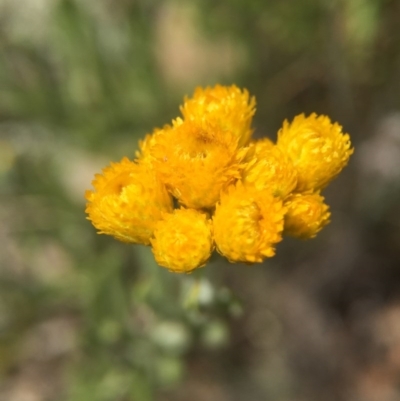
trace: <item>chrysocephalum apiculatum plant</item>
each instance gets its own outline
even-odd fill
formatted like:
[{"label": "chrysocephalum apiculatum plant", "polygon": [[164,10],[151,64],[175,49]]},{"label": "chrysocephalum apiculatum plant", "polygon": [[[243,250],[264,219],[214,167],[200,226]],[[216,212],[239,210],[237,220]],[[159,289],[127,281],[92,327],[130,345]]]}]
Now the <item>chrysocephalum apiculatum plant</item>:
[{"label": "chrysocephalum apiculatum plant", "polygon": [[268,139],[252,140],[251,122],[255,111],[255,98],[250,96],[247,90],[241,90],[235,86],[216,86],[212,88],[197,88],[191,98],[186,98],[180,108],[182,115],[167,125],[146,135],[134,160],[124,157],[120,162],[112,163],[96,176],[92,183],[94,188],[86,192],[88,218],[101,234],[108,234],[123,242],[150,245],[158,265],[178,273],[188,273],[206,264],[214,248],[231,262],[259,263],[275,254],[275,248],[284,235],[305,239],[313,238],[330,220],[329,208],[320,192],[345,168],[353,151],[348,134],[343,134],[341,126],[323,115],[297,115],[292,122],[285,121],[278,133],[276,144]]}]

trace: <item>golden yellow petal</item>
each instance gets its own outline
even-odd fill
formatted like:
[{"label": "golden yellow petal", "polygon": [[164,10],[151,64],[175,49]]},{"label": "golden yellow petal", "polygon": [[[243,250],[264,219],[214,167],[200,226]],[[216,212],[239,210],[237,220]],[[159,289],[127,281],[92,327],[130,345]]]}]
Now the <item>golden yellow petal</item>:
[{"label": "golden yellow petal", "polygon": [[157,140],[159,136],[163,134],[172,128],[168,125],[166,125],[161,129],[156,127],[151,134],[146,134],[144,139],[139,141],[139,149],[136,153],[137,160],[143,163],[153,162],[152,151],[153,147],[157,144]]},{"label": "golden yellow petal", "polygon": [[204,266],[211,254],[213,249],[213,245],[211,229],[211,224],[205,214],[192,209],[176,209],[174,213],[166,216],[164,220],[159,221],[154,232],[154,238],[151,240],[153,253],[158,264],[174,272],[181,273],[188,273],[199,267]]},{"label": "golden yellow petal", "polygon": [[330,181],[334,179],[347,164],[350,156],[354,150],[351,146],[349,134],[342,134],[342,127],[337,123],[332,123],[328,116],[318,116],[314,113],[307,117],[303,114],[296,116],[292,123],[285,121],[281,129],[278,134],[278,139],[277,146],[292,159],[294,165],[298,172],[298,181],[296,190],[300,192],[311,190],[318,190],[324,188]]},{"label": "golden yellow petal", "polygon": [[108,234],[123,242],[149,244],[156,222],[161,219],[163,213],[172,211],[173,206],[172,199],[164,186],[157,178],[155,172],[146,165],[133,162],[124,157],[119,163],[113,163],[104,169],[102,174],[97,174],[92,184],[95,190],[86,191],[85,197],[88,201],[86,211],[88,218],[101,234]]},{"label": "golden yellow petal", "polygon": [[272,196],[269,191],[255,189],[238,183],[235,187],[230,187],[228,191],[222,194],[220,201],[217,205],[213,219],[214,240],[218,251],[232,262],[246,262],[250,263],[261,262],[267,257],[272,257],[275,253],[275,245],[281,241],[284,222],[285,209],[280,199]]},{"label": "golden yellow petal", "polygon": [[285,229],[284,233],[291,236],[303,239],[307,239],[315,237],[318,232],[326,225],[330,222],[330,217],[329,206],[324,203],[324,197],[323,197],[317,193],[311,193],[309,194],[295,194],[288,198],[285,204],[288,210],[285,216]]},{"label": "golden yellow petal", "polygon": [[231,132],[238,140],[239,146],[244,146],[249,143],[252,133],[251,124],[255,109],[256,102],[254,97],[251,97],[246,89],[241,90],[234,85],[229,86],[215,85],[217,86],[203,88],[197,87],[192,98],[185,98],[184,104],[180,107],[184,120],[197,122],[201,124],[205,121],[211,122],[219,126],[221,130]]},{"label": "golden yellow petal", "polygon": [[[268,139],[263,139],[254,143],[249,153],[251,156],[249,162],[244,166],[242,180],[245,185],[252,186],[258,190],[268,190],[272,195],[280,197],[283,199],[291,193],[295,189],[297,182],[297,172],[291,160],[281,149],[276,146]],[[245,161],[248,161],[246,156]]]},{"label": "golden yellow petal", "polygon": [[242,160],[246,154],[243,148],[238,149],[237,140],[230,132],[224,132],[218,127],[208,122],[198,123],[178,119],[174,121],[174,125],[158,136],[155,144],[152,148],[152,155],[154,159],[154,165],[160,177],[174,197],[182,204],[188,207],[197,209],[213,207],[220,197],[220,192],[241,177]]}]

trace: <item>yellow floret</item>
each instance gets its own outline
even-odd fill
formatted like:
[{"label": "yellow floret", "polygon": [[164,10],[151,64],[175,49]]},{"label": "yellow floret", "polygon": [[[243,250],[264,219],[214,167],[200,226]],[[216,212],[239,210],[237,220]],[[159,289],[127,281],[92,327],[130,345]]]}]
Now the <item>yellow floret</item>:
[{"label": "yellow floret", "polygon": [[161,129],[156,127],[151,134],[147,134],[143,140],[139,140],[139,149],[136,153],[136,158],[142,163],[146,163],[154,161],[152,155],[152,150],[154,146],[157,142],[157,138],[164,133],[171,129],[170,125],[166,125]]},{"label": "yellow floret", "polygon": [[205,214],[191,209],[176,209],[174,213],[166,216],[164,220],[159,221],[154,232],[154,237],[151,242],[154,256],[159,265],[165,267],[171,271],[179,273],[188,273],[199,267],[203,266],[209,258],[213,249],[213,245],[211,229],[211,224]]},{"label": "yellow floret", "polygon": [[249,162],[245,166],[243,172],[243,183],[248,186],[252,186],[259,190],[268,190],[270,193],[283,199],[295,189],[297,182],[297,172],[290,158],[286,155],[268,139],[263,139],[254,143],[246,157],[246,162],[249,158]]},{"label": "yellow floret", "polygon": [[229,132],[224,132],[218,127],[206,121],[200,124],[194,122],[177,119],[172,127],[165,127],[162,134],[158,134],[151,152],[155,167],[162,180],[176,199],[185,206],[196,209],[213,207],[218,200],[222,190],[240,178],[243,159],[247,149],[237,149],[237,138]]},{"label": "yellow floret", "polygon": [[269,191],[262,190],[258,191],[250,187],[245,187],[239,183],[236,187],[230,187],[228,191],[222,194],[220,201],[217,205],[213,219],[214,240],[218,251],[232,262],[246,262],[250,263],[261,262],[267,257],[272,257],[275,253],[275,244],[281,241],[284,222],[285,209],[280,199],[272,196]]},{"label": "yellow floret", "polygon": [[92,184],[95,190],[87,190],[85,196],[88,201],[86,211],[88,218],[101,234],[108,234],[123,242],[149,244],[156,223],[162,216],[162,212],[172,212],[173,206],[172,199],[164,186],[156,177],[155,173],[147,166],[133,162],[124,157],[119,163],[113,163],[104,169],[102,174],[97,174]]},{"label": "yellow floret", "polygon": [[329,207],[324,202],[324,198],[317,193],[312,193],[308,194],[296,194],[289,197],[285,204],[288,208],[287,214],[285,216],[285,234],[298,238],[305,239],[313,238],[322,228],[330,222],[330,216]]},{"label": "yellow floret", "polygon": [[206,121],[212,122],[220,127],[224,131],[230,131],[238,140],[239,146],[247,145],[251,137],[252,133],[251,124],[255,109],[256,102],[254,97],[250,97],[248,92],[245,88],[243,91],[234,85],[228,86],[217,85],[214,87],[196,88],[193,97],[189,98],[185,97],[184,103],[180,108],[183,116],[185,120],[192,121],[199,123]]},{"label": "yellow floret", "polygon": [[347,164],[350,156],[355,151],[351,147],[349,135],[342,133],[342,127],[336,123],[332,123],[328,116],[318,116],[314,113],[307,117],[303,114],[296,116],[292,123],[285,121],[281,129],[278,134],[278,140],[277,144],[292,160],[298,172],[298,178],[297,191],[318,190],[324,188],[330,181],[336,177]]}]

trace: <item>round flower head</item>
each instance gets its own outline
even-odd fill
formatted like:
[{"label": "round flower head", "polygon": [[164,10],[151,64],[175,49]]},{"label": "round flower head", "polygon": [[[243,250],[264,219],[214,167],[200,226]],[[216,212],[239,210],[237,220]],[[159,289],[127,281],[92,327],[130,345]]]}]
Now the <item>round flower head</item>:
[{"label": "round flower head", "polygon": [[281,241],[284,222],[285,209],[280,199],[272,196],[269,191],[263,190],[259,191],[250,187],[245,187],[239,183],[236,187],[230,187],[228,191],[222,194],[220,201],[217,205],[213,219],[214,240],[218,251],[232,262],[262,262],[265,257],[272,257],[275,253],[275,244]]},{"label": "round flower head", "polygon": [[153,253],[158,264],[169,269],[171,271],[179,273],[188,273],[199,267],[203,266],[209,258],[213,249],[213,245],[211,229],[211,224],[205,214],[191,209],[176,209],[173,214],[166,215],[164,219],[158,222],[154,233],[154,238],[151,240]]},{"label": "round flower head", "polygon": [[156,143],[150,151],[155,161],[154,165],[162,180],[167,186],[171,193],[185,206],[196,209],[213,207],[218,200],[221,191],[240,177],[241,162],[248,148],[237,149],[237,139],[229,132],[223,131],[217,126],[212,125],[206,121],[201,124],[177,119],[173,127],[165,128],[162,135],[157,136]]},{"label": "round flower head", "polygon": [[85,196],[88,201],[86,211],[88,218],[101,234],[108,234],[124,242],[149,244],[156,223],[161,217],[163,212],[172,212],[173,206],[171,197],[161,183],[157,179],[153,171],[147,166],[133,162],[124,157],[119,163],[113,163],[103,170],[102,174],[97,174],[93,182],[94,191],[87,190]]},{"label": "round flower head", "polygon": [[297,182],[297,173],[290,158],[286,155],[268,139],[263,139],[254,143],[246,157],[246,162],[249,157],[249,162],[244,167],[242,180],[245,185],[254,187],[258,190],[268,190],[272,195],[284,198],[288,195],[295,189]]},{"label": "round flower head", "polygon": [[222,129],[232,132],[238,139],[239,146],[247,145],[252,134],[251,125],[252,118],[255,112],[255,106],[256,102],[254,97],[250,97],[246,88],[242,91],[234,85],[230,86],[226,86],[216,85],[214,88],[208,87],[205,88],[197,87],[192,98],[185,97],[184,103],[180,108],[184,119],[197,122],[212,121]]},{"label": "round flower head", "polygon": [[281,129],[278,134],[278,147],[291,158],[298,172],[298,176],[297,191],[316,190],[324,188],[330,181],[336,177],[347,164],[350,156],[355,151],[351,147],[349,135],[342,133],[342,127],[336,123],[331,123],[330,119],[326,116],[318,116],[314,113],[307,117],[303,114],[296,116],[292,123],[285,121]]},{"label": "round flower head", "polygon": [[330,214],[328,205],[324,204],[324,198],[317,193],[311,193],[309,194],[295,194],[288,198],[288,199],[285,203],[288,209],[287,213],[285,216],[285,234],[298,238],[305,239],[313,238],[323,227],[329,223]]}]

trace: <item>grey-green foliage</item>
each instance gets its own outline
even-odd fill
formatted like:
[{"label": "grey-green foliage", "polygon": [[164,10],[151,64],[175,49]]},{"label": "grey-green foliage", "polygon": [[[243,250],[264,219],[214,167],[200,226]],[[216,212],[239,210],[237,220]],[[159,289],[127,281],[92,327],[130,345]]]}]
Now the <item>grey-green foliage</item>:
[{"label": "grey-green foliage", "polygon": [[22,41],[3,32],[3,46],[1,55],[0,82],[2,89],[2,119],[21,118],[34,120],[48,125],[55,130],[64,129],[63,133],[86,146],[100,148],[109,144],[109,136],[128,136],[134,141],[149,129],[149,121],[162,124],[163,113],[160,107],[165,98],[153,58],[152,29],[155,12],[154,5],[146,2],[136,2],[128,7],[105,9],[101,2],[90,5],[72,0],[56,1],[46,27],[47,35],[38,43]]}]

